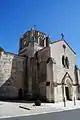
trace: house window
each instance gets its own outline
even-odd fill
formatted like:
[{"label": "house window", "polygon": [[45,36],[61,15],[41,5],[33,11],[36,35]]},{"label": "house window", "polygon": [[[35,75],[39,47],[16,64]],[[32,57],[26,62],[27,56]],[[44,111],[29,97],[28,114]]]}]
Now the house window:
[{"label": "house window", "polygon": [[65,56],[63,54],[62,59],[62,64],[65,68]]}]

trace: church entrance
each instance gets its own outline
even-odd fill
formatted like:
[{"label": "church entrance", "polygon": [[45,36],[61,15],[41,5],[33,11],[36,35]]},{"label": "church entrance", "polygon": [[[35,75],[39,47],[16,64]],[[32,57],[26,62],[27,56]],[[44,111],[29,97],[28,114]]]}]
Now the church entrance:
[{"label": "church entrance", "polygon": [[66,99],[69,100],[70,100],[69,95],[69,87],[65,87]]},{"label": "church entrance", "polygon": [[67,86],[66,85],[65,90],[66,99],[70,101],[72,100],[72,87],[71,86]]},{"label": "church entrance", "polygon": [[67,100],[72,101],[73,95],[73,82],[69,74],[66,72],[66,73],[62,80],[62,89],[63,99]]}]

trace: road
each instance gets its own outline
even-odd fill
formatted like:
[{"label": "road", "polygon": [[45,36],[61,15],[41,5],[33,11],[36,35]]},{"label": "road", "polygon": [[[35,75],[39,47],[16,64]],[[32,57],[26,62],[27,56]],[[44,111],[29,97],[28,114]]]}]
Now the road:
[{"label": "road", "polygon": [[10,118],[4,118],[0,120],[80,120],[80,109],[75,109],[77,110],[72,110],[61,112],[56,112],[44,114],[35,115],[27,116],[18,117]]}]

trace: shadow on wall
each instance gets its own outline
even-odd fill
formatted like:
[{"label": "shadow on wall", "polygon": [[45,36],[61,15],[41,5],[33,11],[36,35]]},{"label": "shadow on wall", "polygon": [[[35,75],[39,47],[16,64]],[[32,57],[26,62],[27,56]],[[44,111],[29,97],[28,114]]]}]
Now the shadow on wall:
[{"label": "shadow on wall", "polygon": [[[1,67],[0,70],[1,68],[0,73],[0,100],[5,100],[18,99],[22,99],[24,95],[25,91],[27,91],[27,83],[26,76],[27,78],[26,74],[27,75],[25,71],[26,71],[26,58],[24,58],[14,55],[12,59],[12,56],[10,59],[9,56],[4,58],[3,60],[3,57],[1,61],[0,59],[0,64],[1,62],[0,67]],[[5,55],[8,55],[6,52]]]}]

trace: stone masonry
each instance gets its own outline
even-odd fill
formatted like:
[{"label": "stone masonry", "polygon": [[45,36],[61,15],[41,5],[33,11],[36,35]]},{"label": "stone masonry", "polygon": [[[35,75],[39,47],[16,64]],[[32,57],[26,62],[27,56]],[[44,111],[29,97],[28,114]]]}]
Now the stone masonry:
[{"label": "stone masonry", "polygon": [[16,97],[18,96],[18,92],[20,88],[24,89],[24,81],[25,73],[26,61],[25,63],[26,59],[26,58],[13,54],[6,52],[2,51],[0,57],[0,96],[3,97],[9,97],[11,98]]},{"label": "stone masonry", "polygon": [[57,102],[67,100],[65,101],[69,100],[80,99],[80,70],[76,65],[76,54],[64,39],[58,40],[59,41],[50,42],[50,40],[49,36],[46,36],[46,34],[41,32],[37,30],[28,30],[20,39],[19,47],[19,51],[18,55],[3,51],[5,50],[1,48],[0,49],[0,97],[15,98],[19,96],[19,91],[21,88],[23,96],[25,96],[28,100],[28,98],[31,100],[38,99],[34,97],[36,96],[42,100],[46,100],[49,102]]}]

